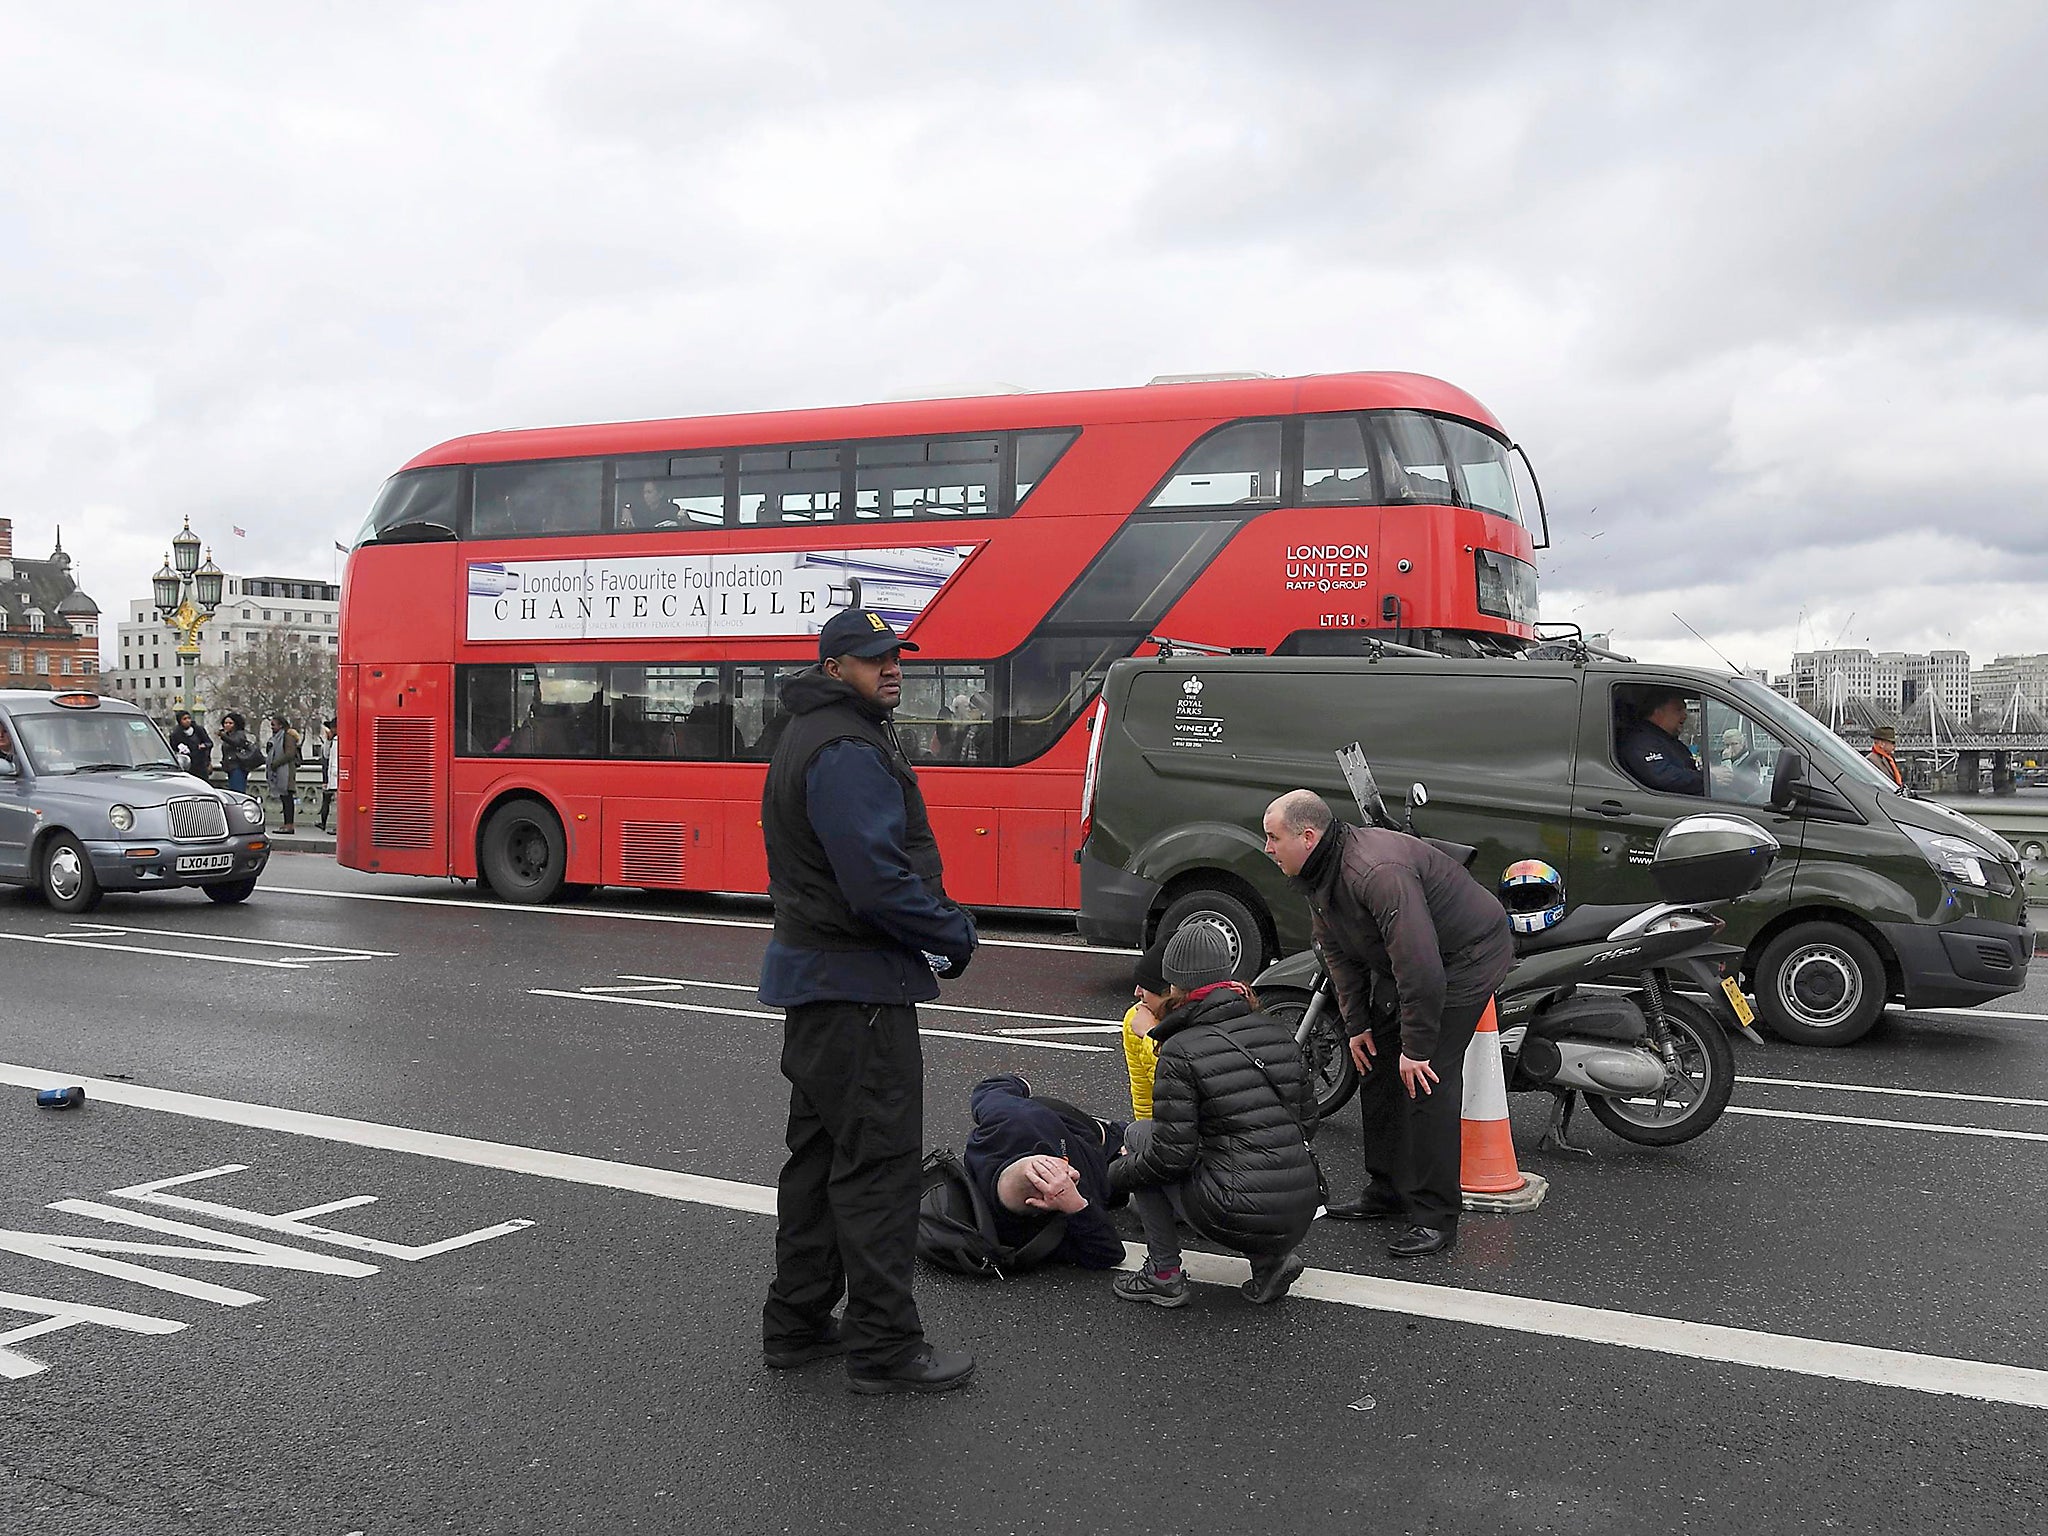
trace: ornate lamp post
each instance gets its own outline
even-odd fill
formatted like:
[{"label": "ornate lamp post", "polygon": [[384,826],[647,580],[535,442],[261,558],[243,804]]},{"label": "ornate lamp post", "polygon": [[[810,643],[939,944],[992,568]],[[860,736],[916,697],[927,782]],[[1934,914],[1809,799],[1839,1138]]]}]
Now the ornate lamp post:
[{"label": "ornate lamp post", "polygon": [[196,710],[196,673],[200,656],[199,637],[201,629],[213,617],[223,595],[224,574],[212,561],[208,550],[205,563],[201,565],[201,540],[191,532],[188,517],[180,534],[173,539],[171,555],[152,581],[154,605],[168,628],[178,636],[177,654],[181,672],[180,708]]}]

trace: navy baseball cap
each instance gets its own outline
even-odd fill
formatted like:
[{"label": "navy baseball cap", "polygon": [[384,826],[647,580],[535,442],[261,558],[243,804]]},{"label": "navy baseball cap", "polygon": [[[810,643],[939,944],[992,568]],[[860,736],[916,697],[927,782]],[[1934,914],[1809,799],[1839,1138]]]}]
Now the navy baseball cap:
[{"label": "navy baseball cap", "polygon": [[871,610],[849,609],[835,613],[824,625],[819,636],[819,655],[821,661],[844,655],[873,658],[894,650],[913,652],[919,649],[917,645],[902,640],[884,618]]}]

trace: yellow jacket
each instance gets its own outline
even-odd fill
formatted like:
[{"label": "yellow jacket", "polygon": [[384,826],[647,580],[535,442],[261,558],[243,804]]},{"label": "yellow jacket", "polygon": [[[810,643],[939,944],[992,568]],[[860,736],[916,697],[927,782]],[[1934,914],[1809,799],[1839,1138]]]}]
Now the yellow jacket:
[{"label": "yellow jacket", "polygon": [[1149,1120],[1153,1117],[1152,1092],[1157,1046],[1149,1035],[1139,1034],[1133,1027],[1133,1021],[1139,1010],[1135,1002],[1124,1016],[1122,1038],[1130,1085],[1131,1100],[1134,1119]]}]

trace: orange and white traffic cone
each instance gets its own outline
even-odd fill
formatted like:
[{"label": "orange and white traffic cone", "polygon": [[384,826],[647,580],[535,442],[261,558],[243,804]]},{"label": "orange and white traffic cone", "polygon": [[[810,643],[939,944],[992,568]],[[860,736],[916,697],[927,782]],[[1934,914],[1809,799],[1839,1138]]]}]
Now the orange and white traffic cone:
[{"label": "orange and white traffic cone", "polygon": [[1494,1004],[1489,1001],[1464,1058],[1461,1142],[1461,1184],[1465,1211],[1522,1213],[1537,1208],[1547,1191],[1546,1179],[1519,1171],[1513,1146],[1504,1073]]}]

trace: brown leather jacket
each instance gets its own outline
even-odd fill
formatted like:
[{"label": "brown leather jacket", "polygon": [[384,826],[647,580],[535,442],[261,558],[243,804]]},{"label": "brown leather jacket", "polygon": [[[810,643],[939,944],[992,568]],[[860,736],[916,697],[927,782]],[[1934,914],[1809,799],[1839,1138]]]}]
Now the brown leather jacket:
[{"label": "brown leather jacket", "polygon": [[1367,1033],[1374,977],[1390,980],[1397,999],[1402,1052],[1416,1060],[1432,1057],[1447,1000],[1467,1004],[1492,993],[1513,963],[1512,936],[1504,906],[1455,861],[1427,842],[1404,833],[1337,822],[1296,878],[1306,888],[1313,914],[1313,933],[1334,984],[1348,1034]]}]

